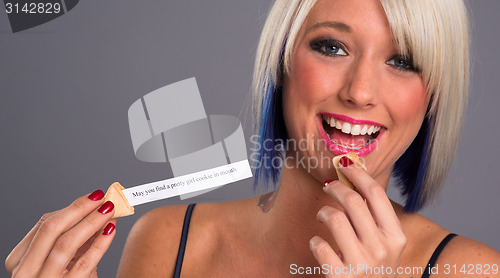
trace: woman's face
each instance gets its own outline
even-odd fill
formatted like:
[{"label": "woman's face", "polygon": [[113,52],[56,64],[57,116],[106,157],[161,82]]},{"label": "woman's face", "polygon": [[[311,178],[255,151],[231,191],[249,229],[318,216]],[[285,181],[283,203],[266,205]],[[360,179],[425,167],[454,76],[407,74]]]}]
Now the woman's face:
[{"label": "woman's face", "polygon": [[418,70],[413,67],[411,60],[401,56],[392,36],[383,8],[378,0],[319,0],[308,16],[297,36],[290,65],[290,74],[283,76],[283,105],[285,122],[289,138],[298,142],[307,142],[307,146],[302,144],[297,155],[305,160],[315,177],[320,180],[332,177],[330,161],[334,156],[354,151],[363,157],[369,173],[375,177],[389,178],[394,163],[404,152],[416,136],[423,120],[427,106],[426,90]]}]

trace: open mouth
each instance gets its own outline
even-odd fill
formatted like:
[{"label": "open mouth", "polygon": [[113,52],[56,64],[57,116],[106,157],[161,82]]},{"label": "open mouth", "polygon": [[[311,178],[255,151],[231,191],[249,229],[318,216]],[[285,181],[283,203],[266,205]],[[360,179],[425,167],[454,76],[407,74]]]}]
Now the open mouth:
[{"label": "open mouth", "polygon": [[348,122],[340,117],[336,117],[324,114],[321,114],[323,128],[327,138],[335,145],[331,145],[336,149],[340,148],[343,153],[351,151],[357,152],[362,150],[371,145],[379,136],[385,128],[381,126],[368,123],[356,123]]}]

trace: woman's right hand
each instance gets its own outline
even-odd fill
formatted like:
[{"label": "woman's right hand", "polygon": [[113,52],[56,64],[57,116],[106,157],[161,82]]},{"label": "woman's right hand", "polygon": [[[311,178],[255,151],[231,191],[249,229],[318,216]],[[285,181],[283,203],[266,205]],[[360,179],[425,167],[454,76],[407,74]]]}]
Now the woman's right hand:
[{"label": "woman's right hand", "polygon": [[67,207],[63,209],[43,215],[37,223],[11,252],[6,259],[5,264],[8,272],[14,277],[97,277],[96,266],[109,247],[115,235],[115,219],[111,220],[114,213],[114,206],[112,202],[108,201],[102,204],[104,193],[100,189],[91,194],[80,197]]}]

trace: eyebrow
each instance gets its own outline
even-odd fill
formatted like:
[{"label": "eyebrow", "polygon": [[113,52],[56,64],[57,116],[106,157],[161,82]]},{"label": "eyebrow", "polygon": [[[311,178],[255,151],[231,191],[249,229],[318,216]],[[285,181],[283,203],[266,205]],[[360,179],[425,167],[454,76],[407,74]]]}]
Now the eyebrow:
[{"label": "eyebrow", "polygon": [[351,32],[351,27],[345,23],[332,21],[327,21],[323,22],[317,23],[312,26],[309,28],[308,28],[307,32],[323,27],[327,27],[336,29],[343,32]]}]

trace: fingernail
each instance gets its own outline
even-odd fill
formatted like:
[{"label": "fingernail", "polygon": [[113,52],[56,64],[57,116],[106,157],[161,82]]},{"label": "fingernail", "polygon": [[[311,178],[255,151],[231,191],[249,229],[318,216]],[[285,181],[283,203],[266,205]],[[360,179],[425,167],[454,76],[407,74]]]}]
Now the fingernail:
[{"label": "fingernail", "polygon": [[108,235],[112,233],[115,229],[115,225],[112,223],[108,223],[106,227],[104,229],[102,234],[104,235]]},{"label": "fingernail", "polygon": [[309,247],[311,251],[315,251],[314,250],[318,244],[319,244],[321,240],[320,241],[319,237],[315,236],[314,237],[310,239],[309,243]]},{"label": "fingernail", "polygon": [[330,183],[334,181],[335,180],[329,179],[325,180],[323,183],[323,187],[325,187]]},{"label": "fingernail", "polygon": [[98,213],[99,212],[103,214],[106,214],[110,212],[114,209],[114,205],[111,201],[107,201],[98,209]]},{"label": "fingernail", "polygon": [[105,195],[103,191],[101,190],[97,190],[95,191],[88,196],[89,199],[93,201],[97,201],[102,199]]},{"label": "fingernail", "polygon": [[343,167],[347,167],[353,164],[353,161],[349,158],[346,156],[345,156],[341,158],[339,162],[340,162],[340,163]]}]

